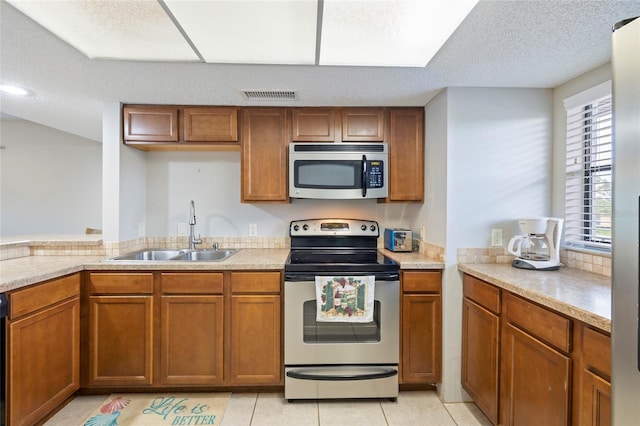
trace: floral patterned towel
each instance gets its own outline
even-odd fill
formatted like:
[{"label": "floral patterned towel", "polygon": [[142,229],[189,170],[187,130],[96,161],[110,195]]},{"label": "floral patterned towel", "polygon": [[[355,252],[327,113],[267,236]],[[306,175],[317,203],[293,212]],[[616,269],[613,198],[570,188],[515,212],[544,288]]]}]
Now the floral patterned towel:
[{"label": "floral patterned towel", "polygon": [[375,276],[315,276],[316,290],[317,312],[316,321],[351,322],[373,322]]}]

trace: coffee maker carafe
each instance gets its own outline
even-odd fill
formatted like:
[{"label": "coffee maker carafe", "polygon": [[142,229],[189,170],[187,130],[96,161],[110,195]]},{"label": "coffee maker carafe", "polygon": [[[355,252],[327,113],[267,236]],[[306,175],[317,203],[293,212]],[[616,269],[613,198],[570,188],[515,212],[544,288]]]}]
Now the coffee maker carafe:
[{"label": "coffee maker carafe", "polygon": [[512,264],[515,267],[524,269],[547,270],[556,270],[561,266],[559,253],[561,233],[562,233],[563,219],[550,217],[548,218],[522,219],[518,220],[518,224],[524,235],[516,235],[510,241],[507,247],[508,252],[516,256]]}]

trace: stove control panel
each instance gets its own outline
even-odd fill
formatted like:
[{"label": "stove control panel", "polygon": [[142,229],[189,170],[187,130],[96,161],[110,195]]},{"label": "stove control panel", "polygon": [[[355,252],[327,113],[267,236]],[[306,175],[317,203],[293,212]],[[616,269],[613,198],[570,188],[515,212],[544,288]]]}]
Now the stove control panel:
[{"label": "stove control panel", "polygon": [[332,235],[353,236],[379,236],[379,226],[376,221],[352,219],[310,219],[306,220],[299,220],[290,222],[290,237],[303,236],[328,236]]}]

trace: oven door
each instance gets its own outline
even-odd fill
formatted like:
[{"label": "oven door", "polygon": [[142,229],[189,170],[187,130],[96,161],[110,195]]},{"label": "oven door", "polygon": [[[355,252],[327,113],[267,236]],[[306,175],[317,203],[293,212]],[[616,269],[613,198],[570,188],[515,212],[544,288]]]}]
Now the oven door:
[{"label": "oven door", "polygon": [[375,286],[374,321],[365,323],[345,322],[316,322],[316,294],[314,281],[285,281],[285,308],[284,312],[285,344],[284,360],[286,366],[303,365],[398,365],[399,358],[399,281],[376,281]]}]

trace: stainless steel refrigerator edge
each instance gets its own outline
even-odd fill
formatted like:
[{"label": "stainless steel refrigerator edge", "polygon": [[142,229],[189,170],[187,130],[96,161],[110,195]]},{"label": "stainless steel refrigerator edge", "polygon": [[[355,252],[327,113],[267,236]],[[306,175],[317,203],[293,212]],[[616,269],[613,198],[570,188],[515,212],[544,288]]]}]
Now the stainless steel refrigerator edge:
[{"label": "stainless steel refrigerator edge", "polygon": [[612,282],[612,418],[614,425],[628,425],[637,424],[640,414],[640,393],[639,302],[639,247],[640,149],[640,19],[636,19],[616,29],[612,37],[612,46],[614,137],[613,215]]}]

